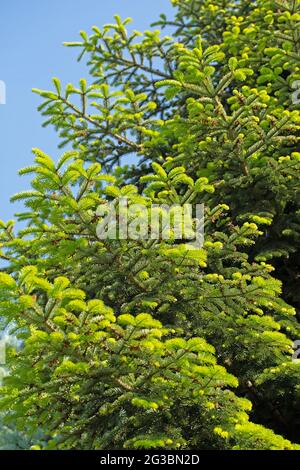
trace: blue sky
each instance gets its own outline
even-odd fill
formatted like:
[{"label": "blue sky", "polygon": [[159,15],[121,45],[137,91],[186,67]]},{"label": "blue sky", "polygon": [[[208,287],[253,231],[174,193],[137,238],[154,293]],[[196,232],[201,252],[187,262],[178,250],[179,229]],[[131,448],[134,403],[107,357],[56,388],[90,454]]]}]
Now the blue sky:
[{"label": "blue sky", "polygon": [[1,161],[0,184],[0,195],[1,199],[0,216],[2,220],[12,219],[14,213],[20,209],[19,204],[10,204],[9,199],[12,194],[29,188],[29,179],[17,175],[18,169],[32,163],[31,147],[39,147],[56,159],[61,151],[57,149],[58,139],[56,133],[50,128],[41,128],[42,118],[36,109],[40,102],[39,98],[31,92],[31,88],[52,89],[51,78],[57,76],[65,83],[71,82],[76,83],[82,77],[89,77],[84,62],[77,63],[78,50],[61,46],[64,41],[76,41],[80,30],[90,31],[93,25],[101,26],[112,21],[113,15],[117,13],[123,18],[130,16],[134,19],[132,28],[141,30],[149,28],[150,23],[157,19],[161,12],[172,14],[173,10],[169,0],[75,0],[11,0],[2,3],[0,13],[0,79],[6,83],[6,105],[0,105],[0,155]]}]

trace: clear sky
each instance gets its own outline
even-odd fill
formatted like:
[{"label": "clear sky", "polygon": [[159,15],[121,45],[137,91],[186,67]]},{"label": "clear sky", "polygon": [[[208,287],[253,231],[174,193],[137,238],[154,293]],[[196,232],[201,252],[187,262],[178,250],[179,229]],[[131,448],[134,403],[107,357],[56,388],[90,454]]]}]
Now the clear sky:
[{"label": "clear sky", "polygon": [[65,83],[72,82],[76,84],[81,77],[89,77],[84,62],[77,63],[78,49],[62,47],[62,42],[80,40],[78,33],[82,29],[90,32],[93,25],[101,26],[112,21],[114,14],[118,13],[122,18],[133,17],[132,28],[141,30],[149,28],[150,23],[157,19],[161,12],[172,14],[171,0],[23,0],[9,0],[1,3],[0,12],[0,80],[6,83],[6,105],[0,105],[0,156],[1,160],[0,183],[1,204],[0,209],[0,219],[5,220],[12,219],[14,214],[21,207],[17,204],[10,204],[9,199],[12,194],[29,188],[29,180],[16,174],[19,169],[32,163],[31,147],[39,147],[56,159],[61,151],[57,149],[58,139],[55,132],[49,127],[41,128],[43,119],[36,109],[40,102],[40,98],[31,92],[31,88],[52,89],[51,78],[57,76]]}]

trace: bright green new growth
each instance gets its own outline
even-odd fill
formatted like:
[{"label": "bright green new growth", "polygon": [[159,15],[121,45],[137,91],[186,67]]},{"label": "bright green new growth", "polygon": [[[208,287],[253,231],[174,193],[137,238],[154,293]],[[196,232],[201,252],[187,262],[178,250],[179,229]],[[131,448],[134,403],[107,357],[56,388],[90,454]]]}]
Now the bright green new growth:
[{"label": "bright green new growth", "polygon": [[[82,42],[67,44],[81,49],[89,58],[91,80],[62,88],[58,78],[53,79],[54,91],[37,91],[44,99],[40,110],[59,133],[63,143],[73,147],[56,162],[36,148],[34,165],[19,172],[33,174],[32,189],[12,197],[24,201],[27,209],[17,217],[26,227],[15,232],[13,222],[1,223],[1,256],[8,264],[0,274],[0,307],[3,324],[12,325],[22,344],[18,349],[8,347],[8,374],[1,389],[0,405],[5,423],[15,426],[35,449],[118,449],[122,448],[213,449],[299,449],[299,404],[300,364],[292,361],[293,341],[300,339],[299,312],[300,168],[299,130],[300,124],[299,104],[294,98],[295,84],[300,78],[300,1],[251,1],[188,0],[175,2],[175,18],[170,22],[163,14],[155,27],[173,27],[172,37],[163,37],[158,30],[128,33],[125,22],[116,16],[116,24],[94,29],[91,37],[81,31]],[[173,245],[167,240],[100,240],[97,234],[99,207],[118,197],[127,197],[130,205],[206,203],[204,248],[191,250],[183,242]],[[124,159],[134,153],[137,164],[129,166]]]}]

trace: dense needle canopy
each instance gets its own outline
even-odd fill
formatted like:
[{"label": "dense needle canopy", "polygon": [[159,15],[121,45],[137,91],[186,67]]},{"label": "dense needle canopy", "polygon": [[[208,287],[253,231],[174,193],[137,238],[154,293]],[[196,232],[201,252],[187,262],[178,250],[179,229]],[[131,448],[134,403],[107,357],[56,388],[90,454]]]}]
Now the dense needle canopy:
[{"label": "dense needle canopy", "polygon": [[[300,364],[292,359],[294,341],[300,338],[299,312],[300,306],[300,186],[299,182],[300,78],[300,1],[173,0],[174,18],[161,17],[147,32],[127,31],[129,20],[115,16],[115,23],[93,28],[90,35],[82,30],[80,40],[66,45],[79,48],[80,59],[89,61],[90,77],[63,89],[58,78],[53,78],[53,91],[33,90],[42,97],[41,111],[47,124],[56,127],[62,146],[72,147],[57,159],[34,148],[34,165],[21,170],[21,174],[32,174],[32,189],[14,196],[12,200],[24,200],[26,208],[18,217],[26,228],[16,232],[13,222],[1,222],[1,256],[6,263],[0,274],[0,312],[4,324],[11,325],[20,342],[7,348],[8,374],[1,389],[0,405],[4,421],[25,447],[49,449],[152,449],[299,449],[300,413]],[[149,208],[154,204],[205,204],[205,241],[203,246],[191,250],[187,243],[169,240],[102,239],[98,237],[99,207],[121,197]]]}]

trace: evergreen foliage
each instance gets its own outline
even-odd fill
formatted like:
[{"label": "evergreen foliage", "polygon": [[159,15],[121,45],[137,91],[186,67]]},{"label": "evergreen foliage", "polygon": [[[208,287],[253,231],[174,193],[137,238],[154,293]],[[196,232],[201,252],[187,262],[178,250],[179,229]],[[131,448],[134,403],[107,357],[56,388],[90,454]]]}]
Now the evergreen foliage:
[{"label": "evergreen foliage", "polygon": [[[36,148],[34,165],[19,172],[33,175],[31,189],[11,198],[24,201],[26,209],[16,217],[26,227],[15,231],[14,222],[1,222],[1,256],[7,263],[0,273],[0,311],[5,325],[14,325],[14,333],[22,342],[22,348],[8,347],[8,374],[1,389],[0,407],[5,424],[14,426],[31,441],[34,449],[118,449],[122,448],[213,449],[299,449],[300,407],[300,364],[292,361],[293,341],[300,338],[299,312],[300,240],[299,132],[300,120],[295,84],[300,78],[300,1],[173,0],[175,15],[170,21],[163,14],[150,32],[127,31],[128,19],[94,29],[91,36],[82,31],[80,41],[66,44],[81,49],[80,58],[87,55],[90,68],[90,83],[82,79],[77,87],[70,84],[63,90],[58,78],[53,78],[53,91],[34,90],[44,98],[40,111],[61,136],[61,146],[71,147],[57,162]],[[126,197],[131,205],[205,203],[205,242],[203,248],[191,249],[185,242],[172,244],[172,232],[169,240],[100,239],[96,230],[103,217],[98,210],[119,197]],[[163,36],[156,27],[172,29],[172,36]],[[133,154],[136,164],[126,163]]]}]

